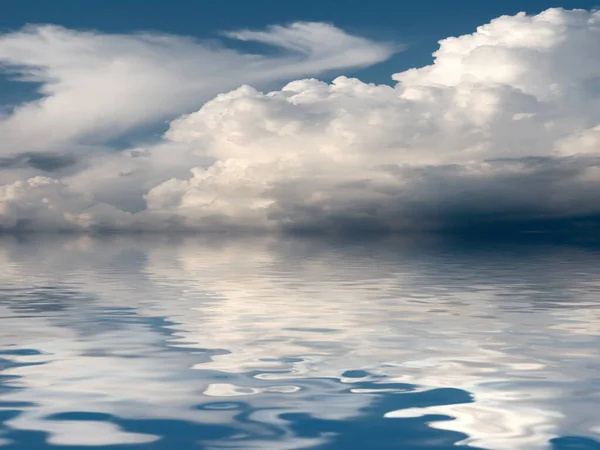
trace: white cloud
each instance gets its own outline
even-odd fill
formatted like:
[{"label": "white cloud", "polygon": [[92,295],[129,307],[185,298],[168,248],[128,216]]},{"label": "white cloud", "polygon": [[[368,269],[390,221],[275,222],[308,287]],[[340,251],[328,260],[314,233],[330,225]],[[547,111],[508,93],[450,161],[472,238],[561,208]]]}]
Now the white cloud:
[{"label": "white cloud", "polygon": [[[129,221],[115,220],[115,227],[163,229],[170,226],[202,230],[227,227],[269,229],[410,229],[462,227],[491,221],[516,222],[569,219],[600,216],[594,193],[600,188],[599,163],[600,85],[599,12],[553,9],[536,16],[502,16],[469,35],[442,40],[433,65],[395,74],[396,87],[369,84],[342,76],[330,84],[311,79],[294,81],[277,91],[262,93],[247,85],[216,97],[196,112],[174,120],[160,144],[88,161],[87,168],[62,177],[62,183],[99,201],[133,213]],[[366,64],[385,58],[382,47],[321,24],[298,24],[285,28],[275,27],[263,32],[239,31],[237,38],[273,44],[304,55],[320,71],[322,61],[329,61],[329,67],[345,65],[334,49],[353,48],[349,59]],[[309,30],[332,44],[322,48]],[[256,74],[268,73],[271,62],[262,64]],[[87,221],[91,227],[109,223],[101,222]],[[126,72],[134,84],[136,71]],[[75,229],[82,223],[67,218]]]},{"label": "white cloud", "polygon": [[0,64],[15,73],[20,80],[40,82],[42,99],[21,105],[7,118],[0,122],[0,155],[77,143],[103,142],[137,126],[154,123],[158,120],[171,118],[193,109],[219,92],[237,87],[243,82],[259,84],[337,69],[364,66],[386,60],[394,50],[390,45],[377,43],[347,34],[333,26],[319,23],[296,23],[286,27],[274,27],[262,32],[243,31],[229,35],[238,39],[261,42],[287,50],[276,56],[242,53],[214,42],[207,43],[180,36],[152,34],[113,35],[87,31],[77,31],[49,25],[34,26],[0,36]]},{"label": "white cloud", "polygon": [[127,226],[130,221],[130,215],[109,205],[95,202],[91,196],[75,192],[66,185],[57,180],[47,177],[37,176],[24,181],[18,181],[9,185],[0,186],[0,227],[7,228],[16,228],[21,227],[39,230],[51,229],[56,230],[68,230],[74,227],[85,228],[95,225],[104,224],[110,228]]}]

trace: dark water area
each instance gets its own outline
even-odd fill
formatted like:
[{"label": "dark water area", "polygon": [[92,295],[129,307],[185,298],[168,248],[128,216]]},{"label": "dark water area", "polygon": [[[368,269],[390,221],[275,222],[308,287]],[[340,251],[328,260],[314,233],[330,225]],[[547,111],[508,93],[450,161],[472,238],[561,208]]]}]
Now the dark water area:
[{"label": "dark water area", "polygon": [[0,238],[0,447],[8,450],[77,449],[267,449],[370,450],[405,449],[600,450],[600,248],[550,243],[452,243],[434,239],[326,240],[313,238],[115,237],[63,236],[4,237]]}]

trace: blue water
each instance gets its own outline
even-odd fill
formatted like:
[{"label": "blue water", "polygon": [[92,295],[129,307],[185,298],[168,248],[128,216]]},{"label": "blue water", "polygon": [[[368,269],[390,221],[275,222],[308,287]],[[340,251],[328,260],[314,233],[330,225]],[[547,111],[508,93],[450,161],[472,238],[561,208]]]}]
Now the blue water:
[{"label": "blue water", "polygon": [[600,250],[592,247],[543,243],[470,243],[433,239],[340,240],[308,238],[266,238],[166,237],[151,235],[137,237],[41,236],[0,238],[0,447],[16,449],[290,449],[348,450],[427,449],[600,449]]}]

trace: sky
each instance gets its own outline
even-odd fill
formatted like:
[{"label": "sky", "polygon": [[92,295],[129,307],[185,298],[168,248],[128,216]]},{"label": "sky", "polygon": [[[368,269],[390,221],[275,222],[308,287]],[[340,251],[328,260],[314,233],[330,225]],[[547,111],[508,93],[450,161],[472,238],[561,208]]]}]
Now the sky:
[{"label": "sky", "polygon": [[600,183],[600,49],[600,18],[595,1],[414,2],[362,1],[143,1],[5,0],[0,18],[0,229],[7,231],[105,230],[120,231],[377,231],[545,230],[595,227],[600,215],[595,193]]}]

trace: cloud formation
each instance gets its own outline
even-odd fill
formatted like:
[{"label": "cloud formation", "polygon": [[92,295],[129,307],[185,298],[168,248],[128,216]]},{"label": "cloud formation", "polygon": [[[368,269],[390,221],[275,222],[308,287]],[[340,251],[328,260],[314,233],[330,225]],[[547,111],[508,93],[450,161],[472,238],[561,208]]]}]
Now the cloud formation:
[{"label": "cloud formation", "polygon": [[86,145],[105,142],[133,128],[172,118],[191,111],[218,93],[237,87],[242,83],[264,83],[333,70],[365,66],[387,59],[394,50],[390,45],[375,43],[363,38],[352,36],[330,25],[318,23],[296,23],[286,27],[274,27],[262,32],[243,31],[229,34],[231,38],[262,43],[283,50],[275,56],[242,53],[217,42],[201,42],[181,36],[153,34],[112,35],[89,31],[77,31],[49,25],[33,26],[0,37],[0,65],[18,80],[40,83],[41,99],[20,105],[0,123],[1,154],[11,153],[23,149],[29,151],[75,143]]},{"label": "cloud formation", "polygon": [[[246,85],[207,101],[200,110],[173,120],[160,143],[111,153],[87,153],[84,162],[55,178],[11,179],[0,191],[0,213],[3,228],[131,229],[359,231],[454,230],[475,226],[500,226],[538,229],[548,223],[597,221],[600,211],[595,194],[600,187],[600,11],[551,9],[537,15],[500,16],[471,35],[442,40],[432,65],[392,75],[396,86],[376,85],[341,76],[329,84],[313,79],[294,80],[280,90],[264,93]],[[334,68],[369,64],[386,59],[392,48],[347,35],[328,24],[297,24],[261,32],[243,31],[229,36],[278,46],[295,55],[282,57],[234,56],[248,64],[248,84]],[[111,74],[120,84],[127,107],[116,113],[110,105],[101,111],[108,119],[103,127],[67,123],[49,109],[43,115],[81,137],[80,143],[96,144],[83,138],[148,122],[147,116],[164,117],[199,101],[180,77],[178,87],[148,106],[147,90],[138,89],[142,68],[128,64]],[[163,36],[158,44],[147,36],[119,37],[133,47],[118,50],[131,57],[150,40],[184,68],[174,73],[188,73],[191,58],[174,57],[170,48],[177,41],[188,53],[199,44]],[[40,56],[40,37],[45,29],[33,29],[3,38],[0,55],[10,55],[10,42],[31,42],[32,53],[12,51],[24,57],[12,64],[34,64]],[[42,86],[51,96],[16,110],[0,127],[5,134],[21,116],[55,98],[68,99],[69,85],[48,81]],[[68,44],[70,64],[83,56],[77,53],[79,38],[93,36],[50,28]],[[74,76],[84,93],[92,82],[86,74]],[[208,85],[224,71],[220,65],[213,77],[202,78]],[[80,110],[78,120],[99,123]],[[173,79],[164,74],[165,85],[173,86]],[[105,60],[99,59],[95,66],[105,68]],[[161,60],[165,74],[172,72]],[[146,57],[156,63],[156,54]]]}]

